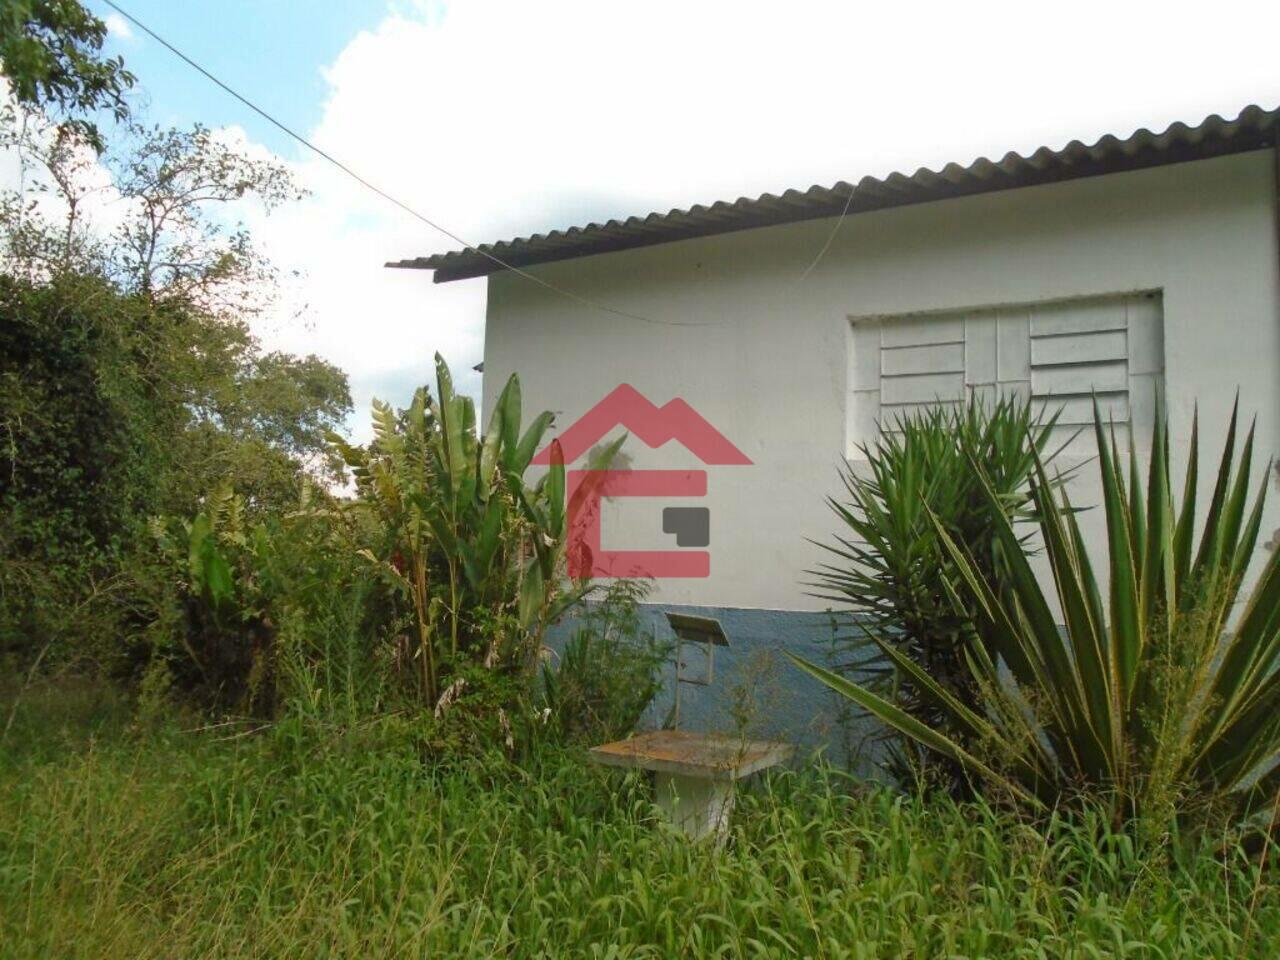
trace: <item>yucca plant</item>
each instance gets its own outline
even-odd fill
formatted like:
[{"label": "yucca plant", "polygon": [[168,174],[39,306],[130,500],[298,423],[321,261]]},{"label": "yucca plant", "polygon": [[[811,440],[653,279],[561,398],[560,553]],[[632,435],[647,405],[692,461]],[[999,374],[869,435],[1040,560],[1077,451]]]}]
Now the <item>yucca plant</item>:
[{"label": "yucca plant", "polygon": [[[859,448],[861,467],[846,466],[841,477],[847,497],[827,500],[844,530],[834,544],[820,544],[831,558],[810,572],[815,596],[833,603],[843,622],[837,641],[836,672],[862,680],[913,717],[964,741],[968,731],[950,726],[948,715],[866,637],[871,633],[909,659],[955,697],[971,702],[978,690],[964,658],[965,638],[973,618],[972,604],[954,605],[937,585],[953,574],[953,563],[938,532],[939,525],[955,540],[966,545],[978,570],[988,579],[997,575],[996,526],[980,476],[971,469],[971,460],[982,464],[987,483],[998,499],[1000,515],[1014,518],[1026,513],[1030,498],[1028,486],[1038,456],[1047,462],[1057,453],[1049,446],[1058,415],[1042,416],[1029,401],[1006,396],[988,403],[974,397],[959,407],[929,407],[889,421],[877,441]],[[968,784],[952,762],[891,744],[887,754],[891,771],[902,780],[923,769],[928,777],[962,793]]]},{"label": "yucca plant", "polygon": [[972,553],[934,520],[958,576],[939,584],[956,607],[974,610],[975,635],[963,651],[979,695],[974,701],[961,700],[891,642],[877,638],[882,650],[946,716],[948,729],[964,731],[964,741],[913,717],[870,689],[802,660],[800,666],[904,734],[1035,807],[1089,794],[1108,801],[1117,818],[1192,812],[1205,803],[1237,813],[1280,789],[1280,674],[1280,555],[1271,551],[1251,593],[1238,610],[1235,603],[1259,534],[1266,483],[1249,502],[1254,435],[1251,427],[1236,461],[1237,414],[1234,410],[1202,529],[1196,534],[1198,425],[1194,424],[1180,505],[1171,492],[1168,431],[1162,414],[1155,419],[1145,491],[1132,442],[1126,471],[1114,437],[1095,408],[1095,431],[1107,534],[1108,592],[1101,591],[1072,506],[1037,459],[1030,488],[1062,623],[1032,570],[1025,550],[980,462],[971,462],[994,522],[1005,569],[1000,579],[987,576]]},{"label": "yucca plant", "polygon": [[364,552],[411,598],[413,610],[411,659],[416,663],[420,696],[434,708],[446,691],[446,681],[466,664],[532,670],[545,626],[580,595],[579,589],[565,589],[561,570],[565,539],[565,470],[558,443],[552,442],[552,467],[533,487],[523,478],[554,417],[541,412],[521,434],[521,392],[518,377],[511,376],[498,398],[486,433],[478,437],[473,400],[455,392],[447,364],[436,354],[436,396],[418,389],[409,408],[397,416],[389,405],[374,401],[374,442],[367,448],[353,447],[334,435],[331,441],[354,472],[358,495],[357,509],[365,511],[383,535]]}]

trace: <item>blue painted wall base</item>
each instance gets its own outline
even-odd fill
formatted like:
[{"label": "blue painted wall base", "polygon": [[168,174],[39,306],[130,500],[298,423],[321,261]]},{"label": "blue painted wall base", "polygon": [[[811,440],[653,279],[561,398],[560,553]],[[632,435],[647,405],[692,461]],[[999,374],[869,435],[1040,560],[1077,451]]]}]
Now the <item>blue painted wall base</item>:
[{"label": "blue painted wall base", "polygon": [[[643,603],[639,611],[658,639],[676,641],[664,614],[668,611],[718,619],[729,639],[729,646],[714,648],[714,681],[706,687],[682,682],[680,692],[680,728],[695,731],[745,735],[752,738],[783,740],[797,745],[797,759],[812,758],[816,753],[862,777],[879,776],[868,739],[881,728],[845,700],[801,671],[785,655],[786,651],[827,667],[840,655],[834,643],[838,627],[830,613]],[[648,729],[658,728],[670,713],[674,698],[675,671],[673,663],[666,667],[663,690],[644,721]],[[704,659],[695,645],[685,645],[685,674],[702,675]],[[547,640],[558,650],[575,628],[571,618],[551,629]]]}]

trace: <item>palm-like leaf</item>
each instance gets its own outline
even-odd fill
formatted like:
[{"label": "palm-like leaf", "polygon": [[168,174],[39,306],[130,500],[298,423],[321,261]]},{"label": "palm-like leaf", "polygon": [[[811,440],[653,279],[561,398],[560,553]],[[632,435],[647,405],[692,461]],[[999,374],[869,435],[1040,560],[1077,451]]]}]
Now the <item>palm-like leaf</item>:
[{"label": "palm-like leaf", "polygon": [[[436,354],[436,396],[418,390],[409,409],[397,413],[386,403],[374,402],[374,442],[364,450],[333,437],[334,446],[354,472],[360,507],[380,524],[383,543],[369,553],[390,568],[413,600],[422,696],[433,705],[443,688],[446,672],[468,657],[525,670],[549,619],[580,593],[563,589],[560,571],[565,535],[565,470],[558,444],[553,444],[553,466],[535,486],[525,483],[524,475],[554,418],[544,412],[521,434],[521,392],[518,377],[511,376],[498,398],[484,435],[478,437],[474,401],[456,393],[447,363]],[[494,655],[494,638],[512,633],[511,648]],[[504,621],[514,621],[519,630],[505,632]]]},{"label": "palm-like leaf", "polygon": [[[851,630],[841,637],[839,672],[867,681],[876,692],[921,721],[949,731],[965,744],[969,731],[948,728],[949,714],[937,706],[934,698],[873,643],[868,643],[868,629],[928,670],[945,689],[964,700],[972,700],[977,689],[964,657],[964,638],[971,615],[962,602],[957,608],[937,585],[954,575],[934,525],[934,518],[968,546],[979,569],[991,572],[997,560],[993,534],[993,518],[969,459],[981,460],[1004,516],[1021,516],[1031,512],[1027,484],[1038,455],[1051,459],[1050,442],[1058,416],[1040,417],[1030,403],[1009,397],[987,404],[976,398],[957,408],[932,408],[900,417],[887,426],[878,442],[861,450],[862,469],[847,468],[842,475],[846,497],[827,501],[848,534],[822,546],[830,559],[812,571],[816,597],[832,602],[852,618]],[[948,774],[958,789],[966,789],[950,770]]]},{"label": "palm-like leaf", "polygon": [[[966,546],[935,515],[931,521],[959,577],[948,588],[955,606],[971,611],[979,642],[970,644],[967,663],[981,698],[980,712],[942,699],[938,706],[954,729],[990,726],[991,754],[980,758],[935,729],[926,734],[859,688],[837,687],[893,728],[962,764],[979,777],[999,776],[1016,784],[1024,794],[1051,801],[1085,788],[1112,799],[1118,815],[1136,814],[1179,796],[1241,804],[1280,785],[1274,765],[1280,748],[1280,554],[1272,550],[1233,628],[1229,622],[1259,533],[1266,485],[1249,495],[1255,430],[1249,429],[1237,459],[1238,416],[1233,410],[1213,491],[1198,539],[1194,530],[1199,426],[1194,423],[1181,505],[1173,501],[1167,425],[1158,415],[1144,487],[1131,446],[1128,471],[1120,463],[1115,438],[1095,407],[1095,434],[1107,535],[1108,591],[1100,589],[1071,504],[1037,452],[1029,489],[1063,622],[1061,626],[982,463],[972,461],[1005,563],[998,576],[982,569]],[[835,688],[832,679],[802,661],[802,667]],[[893,645],[877,637],[888,653]]]}]

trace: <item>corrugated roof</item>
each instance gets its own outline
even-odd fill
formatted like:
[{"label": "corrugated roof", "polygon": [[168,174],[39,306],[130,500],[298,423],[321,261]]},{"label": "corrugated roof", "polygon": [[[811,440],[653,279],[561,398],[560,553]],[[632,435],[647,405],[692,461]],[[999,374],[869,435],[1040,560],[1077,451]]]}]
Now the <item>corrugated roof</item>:
[{"label": "corrugated roof", "polygon": [[1090,146],[1075,139],[1057,151],[1044,146],[1027,157],[1011,152],[997,162],[982,157],[965,167],[952,163],[937,171],[922,168],[910,176],[895,172],[882,180],[866,176],[855,185],[843,180],[830,187],[817,186],[725,202],[598,223],[482,245],[476,250],[462,250],[388,263],[388,267],[432,269],[436,283],[486,275],[504,269],[493,257],[507,265],[520,267],[723,233],[841,215],[847,204],[849,215],[887,208],[1172,164],[1276,146],[1280,111],[1248,106],[1232,121],[1213,114],[1194,127],[1175,122],[1160,134],[1142,128],[1123,140],[1109,134]]}]

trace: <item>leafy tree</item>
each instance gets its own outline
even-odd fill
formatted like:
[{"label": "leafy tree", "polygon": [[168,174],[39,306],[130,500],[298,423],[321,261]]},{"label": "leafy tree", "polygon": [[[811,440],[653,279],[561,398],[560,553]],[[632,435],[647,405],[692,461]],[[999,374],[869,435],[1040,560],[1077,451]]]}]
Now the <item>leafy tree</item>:
[{"label": "leafy tree", "polygon": [[[0,196],[0,415],[0,588],[6,600],[0,618],[0,648],[28,657],[35,643],[69,640],[77,653],[84,653],[87,634],[114,647],[92,656],[102,662],[129,645],[118,640],[148,625],[141,581],[147,577],[145,519],[156,512],[192,516],[208,492],[227,480],[244,495],[246,511],[259,516],[295,505],[302,475],[336,476],[339,465],[323,437],[344,419],[351,402],[344,373],[319,358],[264,352],[243,319],[265,300],[265,266],[242,229],[224,226],[230,201],[257,198],[270,205],[298,193],[280,165],[237,157],[227,145],[200,128],[187,133],[134,129],[129,151],[104,156],[104,167],[73,132],[28,118],[25,124],[11,122],[3,134],[28,165],[27,192]],[[92,220],[97,190],[104,190],[119,222],[110,230]],[[96,597],[92,611],[80,604],[86,594]],[[106,618],[100,627],[90,626],[97,610]],[[101,182],[105,170],[116,173],[112,183]]]},{"label": "leafy tree", "polygon": [[304,196],[282,163],[252,157],[198,124],[190,130],[151,128],[132,125],[129,133],[136,146],[125,155],[111,158],[117,189],[131,212],[115,234],[114,264],[123,287],[148,295],[185,299],[212,313],[234,312],[241,316],[254,311],[261,300],[263,285],[274,277],[269,265],[254,249],[248,234],[241,226],[229,231],[219,218],[209,216],[209,208],[251,198],[268,209]]},{"label": "leafy tree", "polygon": [[9,81],[18,103],[62,118],[66,126],[79,132],[99,152],[105,145],[98,126],[84,115],[105,109],[118,120],[124,120],[130,112],[124,96],[135,80],[120,58],[103,58],[101,51],[107,32],[106,24],[74,0],[6,0],[0,7],[0,71]]}]

